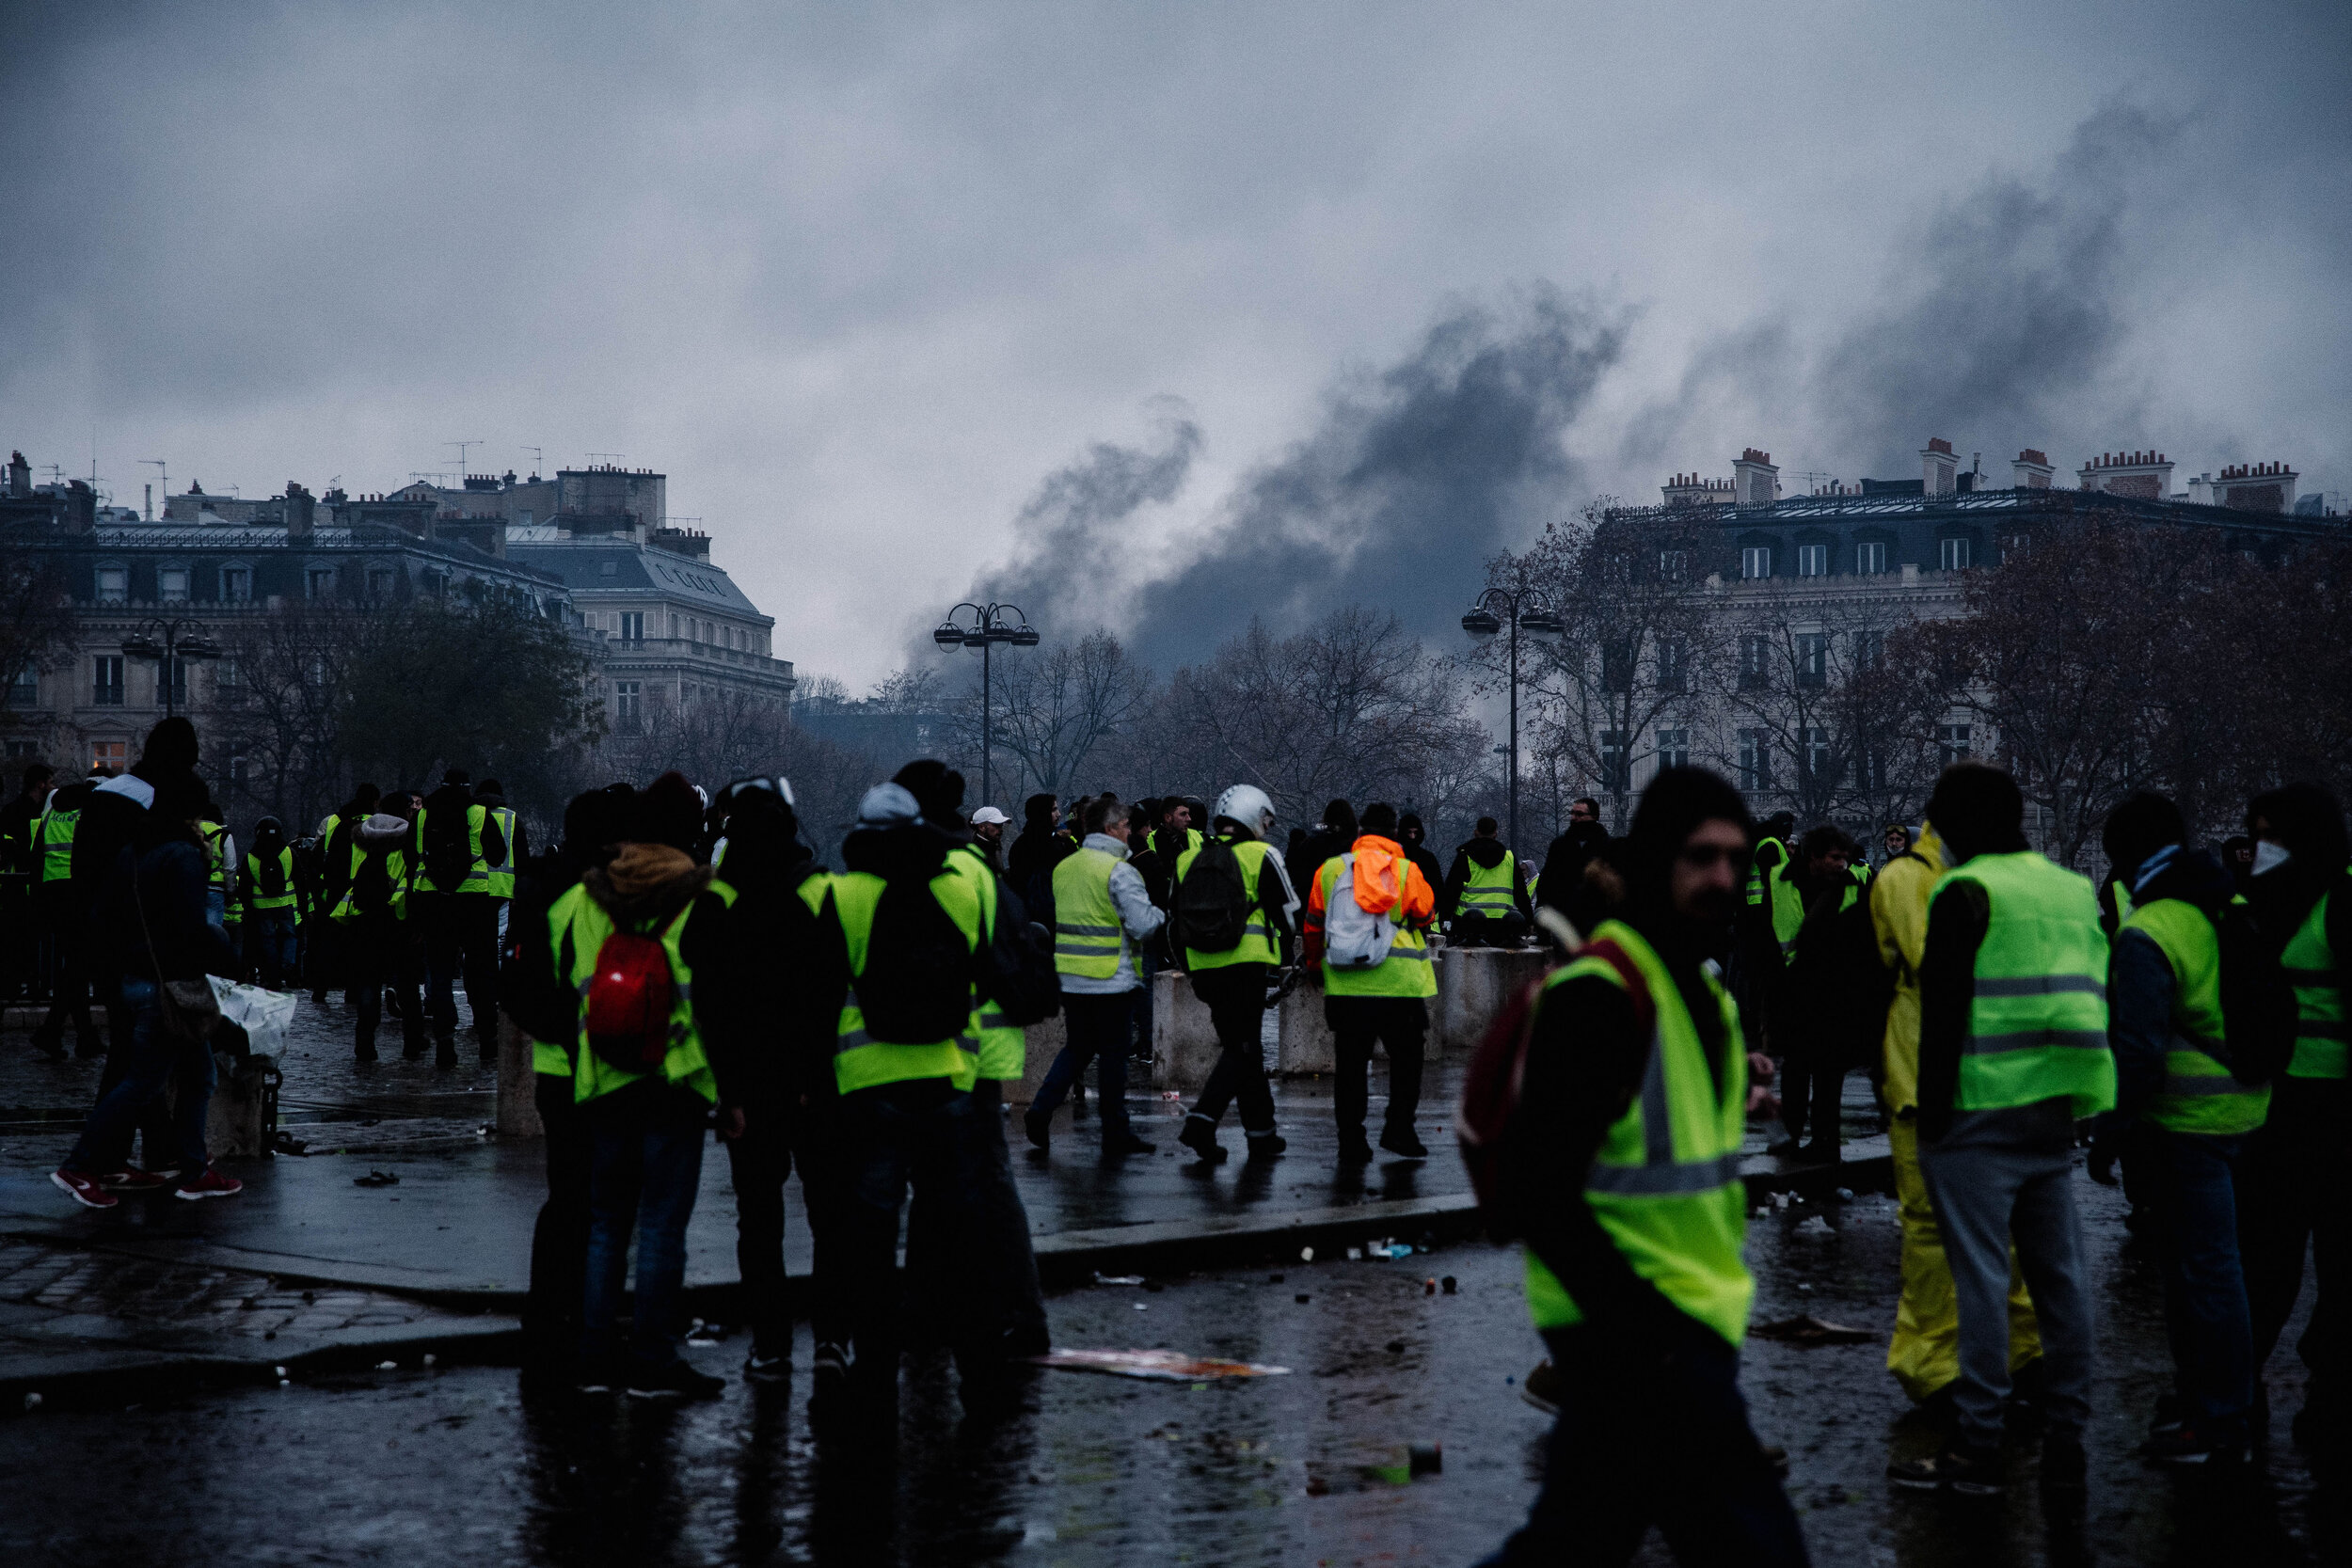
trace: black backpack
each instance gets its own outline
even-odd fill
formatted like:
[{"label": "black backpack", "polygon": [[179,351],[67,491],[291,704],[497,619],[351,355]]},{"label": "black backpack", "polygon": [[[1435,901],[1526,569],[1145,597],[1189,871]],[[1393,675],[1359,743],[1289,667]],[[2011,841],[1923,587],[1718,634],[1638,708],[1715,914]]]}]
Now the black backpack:
[{"label": "black backpack", "polygon": [[2299,1028],[2298,1001],[2280,957],[2291,933],[2266,933],[2247,905],[2228,904],[2208,912],[2216,925],[2219,952],[2219,989],[2232,1077],[2249,1086],[2260,1086],[2284,1070],[2292,1055]]},{"label": "black backpack", "polygon": [[1205,953],[1223,952],[1238,946],[1245,936],[1252,903],[1244,872],[1231,844],[1219,836],[1207,839],[1177,888],[1175,911],[1183,945]]},{"label": "black backpack", "polygon": [[1059,1014],[1061,995],[1050,931],[1033,922],[1022,900],[1004,879],[998,878],[998,911],[992,937],[977,955],[980,971],[978,982],[982,996],[995,1003],[1009,1023],[1025,1026]]},{"label": "black backpack", "polygon": [[930,1044],[963,1036],[971,1022],[976,964],[973,946],[933,893],[930,884],[940,866],[933,861],[926,870],[916,865],[888,879],[878,902],[868,936],[865,972],[851,981],[867,1036],[876,1043]]}]

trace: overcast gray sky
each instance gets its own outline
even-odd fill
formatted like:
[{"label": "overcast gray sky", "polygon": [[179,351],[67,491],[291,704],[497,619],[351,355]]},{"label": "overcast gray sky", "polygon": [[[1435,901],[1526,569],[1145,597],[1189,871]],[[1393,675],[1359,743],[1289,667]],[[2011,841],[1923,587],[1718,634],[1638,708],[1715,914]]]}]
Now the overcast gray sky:
[{"label": "overcast gray sky", "polygon": [[134,502],[151,456],[212,489],[391,488],[477,437],[476,468],[575,466],[595,451],[669,473],[671,507],[716,535],[716,557],[778,621],[777,653],[861,686],[899,662],[909,636],[977,586],[1024,594],[1053,637],[1107,622],[1163,663],[1198,655],[1254,611],[1285,623],[1357,598],[1442,634],[1491,554],[1603,491],[1649,498],[1669,470],[1721,474],[1751,444],[1794,473],[1916,475],[1916,449],[1938,434],[1996,472],[2026,444],[2070,468],[2102,449],[2161,447],[2188,473],[2239,460],[2288,460],[2310,489],[2352,490],[2352,8],[2338,4],[895,6],[303,4],[14,5],[0,50],[0,446],[104,479]]}]

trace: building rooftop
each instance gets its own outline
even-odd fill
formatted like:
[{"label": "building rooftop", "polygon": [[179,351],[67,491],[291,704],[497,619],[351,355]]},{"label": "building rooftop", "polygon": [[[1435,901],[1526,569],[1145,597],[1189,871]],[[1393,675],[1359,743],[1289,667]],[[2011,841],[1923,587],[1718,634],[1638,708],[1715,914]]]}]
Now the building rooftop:
[{"label": "building rooftop", "polygon": [[519,540],[509,534],[508,558],[558,579],[576,594],[601,592],[664,593],[755,621],[770,622],[723,570],[700,559],[680,555],[653,545],[638,545],[623,534],[552,540]]}]

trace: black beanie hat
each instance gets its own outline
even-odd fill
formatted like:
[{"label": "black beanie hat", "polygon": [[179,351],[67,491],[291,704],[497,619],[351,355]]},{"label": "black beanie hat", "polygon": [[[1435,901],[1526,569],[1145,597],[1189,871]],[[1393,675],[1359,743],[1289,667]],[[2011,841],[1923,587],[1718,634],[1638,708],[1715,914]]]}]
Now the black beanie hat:
[{"label": "black beanie hat", "polygon": [[2153,792],[2139,790],[2110,811],[2102,831],[2102,845],[2117,875],[2131,877],[2156,850],[2185,841],[2186,828],[2182,815],[2174,801]]},{"label": "black beanie hat", "polygon": [[1393,806],[1385,802],[1375,802],[1367,806],[1361,815],[1359,824],[1361,832],[1393,839],[1398,830],[1397,815]]}]

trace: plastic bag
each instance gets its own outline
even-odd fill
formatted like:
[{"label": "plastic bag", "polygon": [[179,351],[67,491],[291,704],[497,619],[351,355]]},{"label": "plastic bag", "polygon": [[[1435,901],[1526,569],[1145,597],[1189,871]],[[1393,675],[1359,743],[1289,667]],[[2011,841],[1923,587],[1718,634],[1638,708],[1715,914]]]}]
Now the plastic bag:
[{"label": "plastic bag", "polygon": [[272,991],[261,987],[237,984],[215,975],[208,977],[223,1019],[244,1029],[251,1053],[273,1055],[281,1054],[297,999],[293,994]]}]

